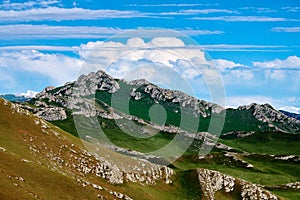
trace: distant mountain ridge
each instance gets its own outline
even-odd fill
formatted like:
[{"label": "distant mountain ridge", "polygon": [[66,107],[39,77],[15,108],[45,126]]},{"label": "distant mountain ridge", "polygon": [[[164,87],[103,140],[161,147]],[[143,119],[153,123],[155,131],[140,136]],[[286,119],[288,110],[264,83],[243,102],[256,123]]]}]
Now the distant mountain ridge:
[{"label": "distant mountain ridge", "polygon": [[8,94],[3,94],[1,95],[0,96],[0,97],[5,99],[9,101],[16,102],[24,102],[29,100],[33,98],[29,97],[27,97],[22,95]]},{"label": "distant mountain ridge", "polygon": [[[300,121],[294,118],[288,116],[276,110],[269,104],[260,105],[254,103],[247,106],[241,106],[236,109],[226,109],[216,104],[197,99],[180,91],[165,89],[159,87],[145,80],[137,80],[128,82],[114,78],[102,71],[98,71],[85,75],[80,76],[77,81],[65,85],[57,88],[51,87],[45,89],[29,102],[35,106],[35,113],[44,113],[51,110],[52,114],[54,108],[67,117],[64,111],[69,110],[86,115],[98,116],[102,118],[112,119],[115,117],[124,117],[124,114],[134,116],[147,124],[150,119],[148,114],[150,107],[158,103],[164,107],[167,113],[166,125],[179,127],[182,114],[184,114],[192,121],[199,120],[199,125],[197,131],[207,131],[212,114],[221,116],[226,114],[226,117],[222,133],[233,131],[266,131],[270,130],[288,132],[300,132]],[[87,102],[82,102],[81,97],[91,95],[96,98],[97,104],[103,108],[93,112],[87,109],[89,106]],[[117,107],[113,108],[119,112],[112,112],[108,108],[116,105],[111,105],[112,98],[115,98]],[[129,114],[124,107],[124,102],[127,102],[130,107]],[[66,118],[57,116],[52,121]]]},{"label": "distant mountain ridge", "polygon": [[298,120],[300,120],[300,114],[288,112],[289,111],[279,110],[281,112],[287,116],[294,118]]}]

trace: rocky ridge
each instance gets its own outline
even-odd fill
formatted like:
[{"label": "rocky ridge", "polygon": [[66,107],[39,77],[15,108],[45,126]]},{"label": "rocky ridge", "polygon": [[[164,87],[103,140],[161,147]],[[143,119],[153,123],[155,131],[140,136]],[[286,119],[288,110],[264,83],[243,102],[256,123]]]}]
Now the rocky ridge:
[{"label": "rocky ridge", "polygon": [[[98,72],[80,76],[76,82],[68,83],[61,87],[56,88],[52,87],[48,87],[38,94],[34,100],[34,105],[39,108],[34,110],[37,116],[41,117],[49,121],[54,120],[65,119],[65,114],[62,110],[58,110],[57,107],[60,107],[64,109],[70,109],[74,111],[78,114],[82,114],[86,116],[98,116],[109,119],[118,119],[124,117],[119,113],[106,105],[107,109],[94,109],[94,96],[96,91],[101,91],[113,94],[120,90],[122,84],[129,85],[132,89],[130,92],[130,98],[139,101],[147,95],[157,103],[164,102],[187,111],[197,118],[197,117],[208,118],[214,113],[225,113],[225,109],[218,105],[194,98],[180,91],[172,90],[161,88],[143,79],[129,82],[122,80],[117,80],[102,71],[98,71]],[[265,104],[261,105],[254,103],[247,106],[241,106],[236,109],[239,111],[251,110],[254,118],[260,123],[266,124],[270,130],[275,130],[296,132],[300,132],[300,121],[294,118],[289,117],[271,107],[269,104]],[[181,109],[176,109],[172,112],[177,113]],[[142,119],[138,119],[133,116],[130,117],[143,121]],[[45,118],[47,115],[52,117]],[[89,98],[81,98],[88,96]],[[91,101],[86,101],[88,99]]]},{"label": "rocky ridge", "polygon": [[255,103],[252,103],[252,104],[244,106],[240,106],[236,109],[239,110],[252,110],[253,114],[254,117],[261,122],[268,123],[269,127],[271,128],[275,127],[275,130],[282,131],[284,132],[286,130],[282,130],[281,124],[285,124],[292,130],[300,131],[300,121],[294,118],[288,116],[279,111],[275,110],[272,106],[268,104],[264,104],[260,105]]}]

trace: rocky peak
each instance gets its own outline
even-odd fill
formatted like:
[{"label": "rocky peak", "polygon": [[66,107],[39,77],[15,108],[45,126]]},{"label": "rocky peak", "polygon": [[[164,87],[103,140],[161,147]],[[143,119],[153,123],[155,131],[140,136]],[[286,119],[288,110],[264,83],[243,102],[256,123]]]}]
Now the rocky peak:
[{"label": "rocky peak", "polygon": [[127,83],[130,85],[147,85],[152,83],[148,82],[146,79],[136,79],[138,80],[133,80]]},{"label": "rocky peak", "polygon": [[101,70],[99,70],[99,71],[95,73],[95,72],[90,73],[87,75],[81,75],[75,83],[76,93],[82,95],[82,96],[94,94],[98,90],[102,91],[106,91],[110,93],[115,93],[120,87],[116,80],[112,78],[112,77]]},{"label": "rocky peak", "polygon": [[278,130],[282,131],[280,126],[276,126],[278,125],[276,123],[280,124],[284,124],[288,125],[291,129],[295,131],[299,131],[300,129],[300,121],[296,119],[287,116],[281,112],[274,109],[271,105],[267,103],[262,105],[255,103],[251,103],[253,104],[238,107],[237,110],[251,110],[254,117],[260,121],[265,123],[269,123],[269,127],[273,127]]}]

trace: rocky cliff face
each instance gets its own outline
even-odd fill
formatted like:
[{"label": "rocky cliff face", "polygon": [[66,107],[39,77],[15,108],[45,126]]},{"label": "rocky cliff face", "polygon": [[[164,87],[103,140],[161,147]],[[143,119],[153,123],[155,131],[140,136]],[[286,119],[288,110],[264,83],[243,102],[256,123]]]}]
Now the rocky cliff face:
[{"label": "rocky cliff face", "polygon": [[245,200],[251,199],[252,200],[277,200],[278,197],[266,190],[261,187],[241,179],[234,178],[234,177],[223,174],[217,171],[205,169],[198,169],[198,178],[200,183],[204,198],[202,199],[212,200],[216,200],[215,196],[216,192],[224,191],[226,193],[238,193],[239,198]]},{"label": "rocky cliff face", "polygon": [[98,90],[102,91],[106,91],[110,93],[113,93],[117,91],[120,87],[118,83],[110,76],[101,70],[95,73],[93,72],[87,75],[81,75],[75,83],[75,85],[76,91],[72,91],[74,95],[80,95],[82,96],[94,94]]}]

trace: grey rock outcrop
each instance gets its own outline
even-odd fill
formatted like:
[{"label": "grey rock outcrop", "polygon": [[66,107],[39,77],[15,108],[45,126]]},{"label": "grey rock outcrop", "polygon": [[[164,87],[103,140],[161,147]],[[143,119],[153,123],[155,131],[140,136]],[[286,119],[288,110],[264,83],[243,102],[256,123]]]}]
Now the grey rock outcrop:
[{"label": "grey rock outcrop", "polygon": [[240,192],[241,199],[246,200],[278,200],[278,197],[266,190],[261,187],[244,180],[235,178],[221,173],[217,171],[205,169],[197,169],[198,177],[203,194],[205,199],[211,200],[215,200],[215,193],[222,190],[228,193],[235,191],[236,192]]},{"label": "grey rock outcrop", "polygon": [[272,106],[268,104],[264,104],[260,105],[255,103],[253,103],[245,106],[241,106],[236,109],[241,110],[252,110],[253,112],[253,116],[258,120],[261,122],[268,123],[269,127],[271,128],[275,128],[275,130],[284,131],[280,125],[280,124],[284,124],[285,126],[283,127],[288,127],[293,131],[300,131],[300,121],[294,118],[286,116],[286,115],[279,111],[275,110]]},{"label": "grey rock outcrop", "polygon": [[34,111],[35,115],[39,117],[48,121],[52,121],[63,120],[67,118],[67,116],[65,110],[62,108],[56,107],[54,108],[40,108],[34,109]]},{"label": "grey rock outcrop", "polygon": [[215,193],[220,190],[225,189],[225,192],[231,192],[234,190],[235,186],[235,178],[221,173],[216,171],[205,169],[199,169],[197,170],[198,174],[198,177],[201,187],[203,194],[206,198],[206,199],[213,200],[215,199]]}]

